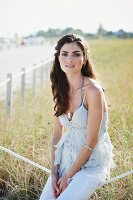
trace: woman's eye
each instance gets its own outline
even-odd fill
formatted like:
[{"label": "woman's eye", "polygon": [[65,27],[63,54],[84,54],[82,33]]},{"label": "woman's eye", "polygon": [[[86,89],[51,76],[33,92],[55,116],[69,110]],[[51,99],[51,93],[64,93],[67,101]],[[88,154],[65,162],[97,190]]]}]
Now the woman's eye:
[{"label": "woman's eye", "polygon": [[75,57],[79,57],[81,55],[79,53],[75,53],[74,56]]},{"label": "woman's eye", "polygon": [[61,56],[67,56],[67,53],[62,53]]}]

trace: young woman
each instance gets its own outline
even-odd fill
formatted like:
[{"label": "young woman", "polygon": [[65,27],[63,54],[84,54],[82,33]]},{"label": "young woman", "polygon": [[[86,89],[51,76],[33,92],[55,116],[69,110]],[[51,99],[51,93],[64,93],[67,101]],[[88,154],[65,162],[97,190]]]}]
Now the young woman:
[{"label": "young woman", "polygon": [[88,200],[102,182],[109,178],[111,167],[114,167],[112,148],[112,145],[107,131],[108,125],[108,115],[107,104],[105,99],[104,92],[102,88],[96,79],[92,62],[91,61],[87,46],[84,40],[79,35],[70,34],[62,37],[57,43],[55,57],[50,76],[52,84],[52,91],[55,104],[54,111],[55,109],[55,118],[53,134],[51,143],[51,173],[41,195],[40,200]]}]

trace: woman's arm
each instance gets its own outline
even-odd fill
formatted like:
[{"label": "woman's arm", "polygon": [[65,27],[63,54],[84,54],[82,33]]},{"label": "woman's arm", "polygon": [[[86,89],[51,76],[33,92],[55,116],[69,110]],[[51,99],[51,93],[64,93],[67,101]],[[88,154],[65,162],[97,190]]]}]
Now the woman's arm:
[{"label": "woman's arm", "polygon": [[59,141],[61,137],[62,133],[62,127],[59,121],[59,118],[57,117],[55,117],[54,127],[52,136],[51,141],[51,171],[52,185],[53,193],[56,199],[59,196],[60,192],[60,190],[57,183],[59,178],[58,173],[58,166],[59,168],[58,164],[57,166],[54,165],[55,153],[54,153],[56,148],[55,148],[54,144],[55,146]]},{"label": "woman's arm", "polygon": [[57,148],[53,145],[56,145],[59,141],[62,135],[62,127],[61,125],[58,117],[55,117],[53,132],[51,140],[51,174],[53,174],[57,175],[58,165],[56,166],[54,165],[54,161],[55,157],[54,153],[56,149]]},{"label": "woman's arm", "polygon": [[[94,148],[98,141],[98,137],[101,123],[103,114],[103,102],[104,97],[102,89],[98,87],[93,85],[87,92],[86,96],[86,100],[88,104],[88,109],[89,111],[87,125],[87,133],[88,131],[87,137],[85,142],[87,146],[88,146],[92,149]],[[66,182],[68,178],[70,178],[74,176],[86,162],[89,158],[91,154],[91,150],[83,146],[80,150],[79,154],[78,154],[77,158],[71,168],[69,171],[67,171],[69,172],[59,179],[58,184],[62,185],[61,186],[60,189],[63,191],[67,186]]]}]

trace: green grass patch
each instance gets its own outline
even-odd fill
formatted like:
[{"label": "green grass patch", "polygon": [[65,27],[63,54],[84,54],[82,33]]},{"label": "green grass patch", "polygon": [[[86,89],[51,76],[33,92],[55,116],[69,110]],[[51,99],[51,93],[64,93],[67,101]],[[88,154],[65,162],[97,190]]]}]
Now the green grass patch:
[{"label": "green grass patch", "polygon": [[[112,177],[128,171],[133,168],[132,150],[133,142],[133,65],[133,40],[128,39],[122,40],[111,39],[113,40],[89,40],[88,42],[91,48],[92,55],[94,64],[96,65],[96,71],[100,74],[99,78],[102,85],[105,89],[106,98],[109,104],[109,132],[114,148],[115,155],[114,159],[117,166],[112,173]],[[14,99],[12,115],[11,119],[8,119],[5,114],[5,109],[4,102],[0,102],[0,137],[1,145],[46,167],[50,169],[50,142],[53,125],[53,105],[50,84],[46,84],[43,88],[39,88],[34,99],[32,96],[30,90],[27,94],[24,106],[20,104],[19,94],[16,95]],[[0,152],[0,198],[4,197],[10,200],[37,200],[47,179],[47,174],[39,169],[36,168],[1,151]],[[121,200],[129,200],[133,198],[133,178],[131,175],[119,180],[105,186],[100,189],[93,195],[91,199],[114,200],[114,199]]]}]

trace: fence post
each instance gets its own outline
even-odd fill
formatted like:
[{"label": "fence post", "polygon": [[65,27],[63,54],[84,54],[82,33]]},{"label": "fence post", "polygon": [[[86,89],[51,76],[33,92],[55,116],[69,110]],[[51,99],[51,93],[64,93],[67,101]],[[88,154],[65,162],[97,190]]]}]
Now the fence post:
[{"label": "fence post", "polygon": [[33,75],[32,88],[32,92],[33,96],[35,96],[36,88],[36,64],[34,64]]},{"label": "fence post", "polygon": [[25,91],[25,68],[22,68],[21,72],[22,71],[23,72],[21,76],[21,101],[22,105],[24,105]]},{"label": "fence post", "polygon": [[9,81],[7,83],[7,91],[6,102],[6,106],[7,116],[11,117],[9,116],[11,116],[12,104],[12,75],[13,74],[9,73],[7,74],[7,78],[9,78]]}]

